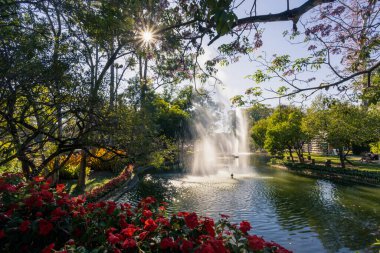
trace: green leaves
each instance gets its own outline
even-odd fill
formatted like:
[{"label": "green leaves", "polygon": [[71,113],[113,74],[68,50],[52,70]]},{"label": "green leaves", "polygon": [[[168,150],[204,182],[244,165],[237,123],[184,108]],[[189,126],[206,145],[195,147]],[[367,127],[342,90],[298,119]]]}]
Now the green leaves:
[{"label": "green leaves", "polygon": [[216,25],[216,30],[218,34],[222,36],[223,35],[227,34],[232,28],[237,19],[237,16],[232,12],[228,12],[223,10],[219,10],[215,13],[214,18]]},{"label": "green leaves", "polygon": [[209,10],[208,15],[207,14],[209,20],[213,23],[214,23],[216,31],[221,36],[227,34],[233,27],[237,20],[237,16],[234,12],[230,10],[231,0],[224,0],[220,1],[214,0],[207,0],[206,5]]},{"label": "green leaves", "polygon": [[245,78],[246,78],[250,79],[254,81],[258,84],[266,81],[271,79],[272,78],[261,70],[257,70],[254,74],[246,76]]}]

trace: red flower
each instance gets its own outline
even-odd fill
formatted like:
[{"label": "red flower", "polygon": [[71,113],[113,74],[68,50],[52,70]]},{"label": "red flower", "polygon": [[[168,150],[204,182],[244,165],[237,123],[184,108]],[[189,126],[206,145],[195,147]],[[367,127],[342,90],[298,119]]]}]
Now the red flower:
[{"label": "red flower", "polygon": [[39,234],[43,235],[44,236],[48,235],[53,228],[53,224],[44,219],[42,219],[38,222],[39,228]]},{"label": "red flower", "polygon": [[139,236],[140,241],[141,240],[145,240],[145,239],[147,236],[149,232],[145,232],[147,231],[140,233]]},{"label": "red flower", "polygon": [[170,225],[170,221],[166,218],[160,217],[156,219],[156,223],[163,224],[161,225],[166,226],[169,227]]},{"label": "red flower", "polygon": [[59,219],[67,214],[67,212],[63,210],[59,207],[55,209],[51,212],[52,219],[51,220],[51,221],[55,221],[59,220]]},{"label": "red flower", "polygon": [[166,249],[173,248],[175,246],[174,242],[172,238],[170,238],[166,237],[168,238],[163,238],[161,241],[160,245],[161,249]]},{"label": "red flower", "polygon": [[214,237],[215,235],[214,225],[214,221],[212,219],[208,218],[204,218],[203,224],[205,229],[210,236]]},{"label": "red flower", "polygon": [[5,237],[5,233],[4,230],[0,230],[0,239],[4,238]]},{"label": "red flower", "polygon": [[53,193],[47,190],[42,190],[40,193],[40,194],[43,199],[44,200],[48,202],[52,202],[53,201],[53,197],[54,197]]},{"label": "red flower", "polygon": [[41,196],[32,195],[31,197],[25,199],[24,202],[26,206],[30,208],[35,207],[42,207],[43,205],[43,201]]},{"label": "red flower", "polygon": [[143,212],[143,216],[148,218],[152,217],[152,212],[149,210],[144,210]]},{"label": "red flower", "polygon": [[117,206],[115,202],[108,202],[108,207],[106,213],[109,215],[113,214],[113,213],[115,210]]},{"label": "red flower", "polygon": [[244,233],[246,233],[252,228],[249,222],[247,221],[242,221],[240,224],[240,230]]},{"label": "red flower", "polygon": [[44,181],[44,177],[40,176],[36,176],[38,177],[34,177],[33,180],[36,182],[40,182]]},{"label": "red flower", "polygon": [[124,249],[129,248],[133,248],[137,246],[136,241],[134,239],[128,238],[123,242],[122,246]]},{"label": "red flower", "polygon": [[48,190],[50,187],[50,183],[48,182],[43,182],[45,183],[41,184],[40,188],[43,190]]},{"label": "red flower", "polygon": [[64,191],[65,187],[65,185],[63,184],[57,184],[56,187],[56,192],[58,193],[62,193]]},{"label": "red flower", "polygon": [[192,242],[184,239],[183,241],[182,239],[182,244],[180,248],[181,251],[185,253],[191,252],[194,246]]},{"label": "red flower", "polygon": [[212,245],[211,245],[207,243],[208,244],[202,244],[200,251],[200,253],[219,253],[217,252],[213,249]]},{"label": "red flower", "polygon": [[52,243],[50,244],[41,251],[41,253],[51,253],[55,245],[56,244]]},{"label": "red flower", "polygon": [[121,228],[125,228],[128,227],[128,222],[127,224],[126,218],[125,216],[121,214],[119,217],[119,224]]},{"label": "red flower", "polygon": [[133,227],[129,227],[124,229],[121,231],[122,234],[128,237],[132,237],[135,231],[137,231],[137,229]]},{"label": "red flower", "polygon": [[158,226],[153,219],[150,218],[146,220],[144,224],[145,224],[144,226],[144,230],[146,230],[152,232],[158,227]]},{"label": "red flower", "polygon": [[193,229],[199,225],[198,220],[197,214],[193,212],[194,213],[188,214],[190,215],[185,216],[185,222],[188,228]]},{"label": "red flower", "polygon": [[29,230],[29,227],[31,223],[29,220],[26,220],[24,221],[20,224],[19,229],[21,232],[25,232]]},{"label": "red flower", "polygon": [[257,251],[264,249],[265,243],[264,239],[255,235],[251,236],[247,236],[249,246],[252,250]]},{"label": "red flower", "polygon": [[107,239],[110,244],[115,244],[119,242],[120,241],[119,237],[118,237],[115,235],[111,233],[109,234]]}]

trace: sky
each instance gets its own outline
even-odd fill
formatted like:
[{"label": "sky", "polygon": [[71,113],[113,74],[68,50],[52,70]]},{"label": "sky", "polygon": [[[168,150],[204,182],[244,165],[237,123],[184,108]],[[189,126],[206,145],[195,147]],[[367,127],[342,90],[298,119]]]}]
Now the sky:
[{"label": "sky", "polygon": [[[251,62],[247,56],[242,56],[238,62],[222,67],[219,66],[217,76],[223,83],[219,88],[221,93],[229,99],[235,95],[242,95],[249,88],[255,86],[255,83],[245,77],[254,73],[259,67],[259,63]],[[263,46],[256,51],[254,55],[260,55],[264,51],[268,57],[274,54],[280,55],[283,54],[288,54],[295,58],[309,55],[306,44],[292,44],[283,36],[283,32],[292,28],[292,22],[288,21],[286,22],[277,22],[262,24],[261,27],[265,29],[263,36]],[[286,10],[286,0],[257,0],[258,3],[257,10],[258,15],[272,13],[277,13]],[[210,46],[205,46],[205,55],[202,56],[201,60],[211,59],[217,55],[217,47],[221,44],[231,41],[231,37],[226,35]],[[320,82],[329,74],[326,69],[322,69],[311,76],[316,77],[316,82]],[[250,7],[242,5],[236,12],[239,18],[249,16],[244,12]],[[273,80],[265,83],[261,87],[266,88],[270,87],[273,88],[281,86],[277,80]],[[294,8],[301,5],[307,0],[290,0],[290,8]],[[278,105],[279,101],[278,99],[264,101],[264,103],[274,106]],[[309,105],[313,98],[309,98],[303,105]],[[281,99],[282,104],[291,103],[285,99]],[[268,96],[274,96],[268,92],[263,93]],[[251,0],[245,1],[251,3]]]}]

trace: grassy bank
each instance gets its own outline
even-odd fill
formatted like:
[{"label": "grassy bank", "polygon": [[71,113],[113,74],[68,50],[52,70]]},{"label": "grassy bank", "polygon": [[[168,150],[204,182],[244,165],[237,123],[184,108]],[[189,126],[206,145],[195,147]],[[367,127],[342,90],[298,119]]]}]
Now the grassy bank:
[{"label": "grassy bank", "polygon": [[[93,171],[88,177],[86,181],[86,185],[85,190],[87,192],[91,190],[96,187],[101,186],[105,184],[111,180],[113,178],[117,176],[118,175],[109,171]],[[75,189],[77,185],[77,179],[72,179],[74,180],[63,180],[59,183],[62,183],[66,185],[66,189],[68,189],[69,193],[72,194],[75,192]]]},{"label": "grassy bank", "polygon": [[[310,160],[305,159],[305,163],[300,163],[297,161],[293,163],[286,159],[272,159],[270,164],[274,167],[282,167],[301,175],[323,178],[339,181],[356,183],[376,186],[380,186],[380,163],[364,163],[360,161],[361,157],[351,156],[348,158],[352,164],[347,163],[344,169],[340,167],[340,161],[338,156],[327,156],[315,154],[311,154],[311,159],[315,159],[315,164],[311,164]],[[325,166],[326,160],[331,160],[331,166]],[[305,158],[307,158],[307,154],[305,154]]]}]

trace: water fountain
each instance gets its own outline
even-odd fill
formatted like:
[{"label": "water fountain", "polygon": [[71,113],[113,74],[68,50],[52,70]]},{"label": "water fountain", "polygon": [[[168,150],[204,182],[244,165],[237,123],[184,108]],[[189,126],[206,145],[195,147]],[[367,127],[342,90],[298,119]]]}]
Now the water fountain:
[{"label": "water fountain", "polygon": [[218,96],[218,102],[213,106],[195,105],[195,118],[193,124],[193,133],[196,138],[194,145],[194,154],[191,166],[193,175],[214,175],[222,172],[227,173],[239,173],[247,171],[249,164],[249,157],[246,155],[250,152],[249,147],[248,123],[245,111],[241,108],[233,109]]}]

